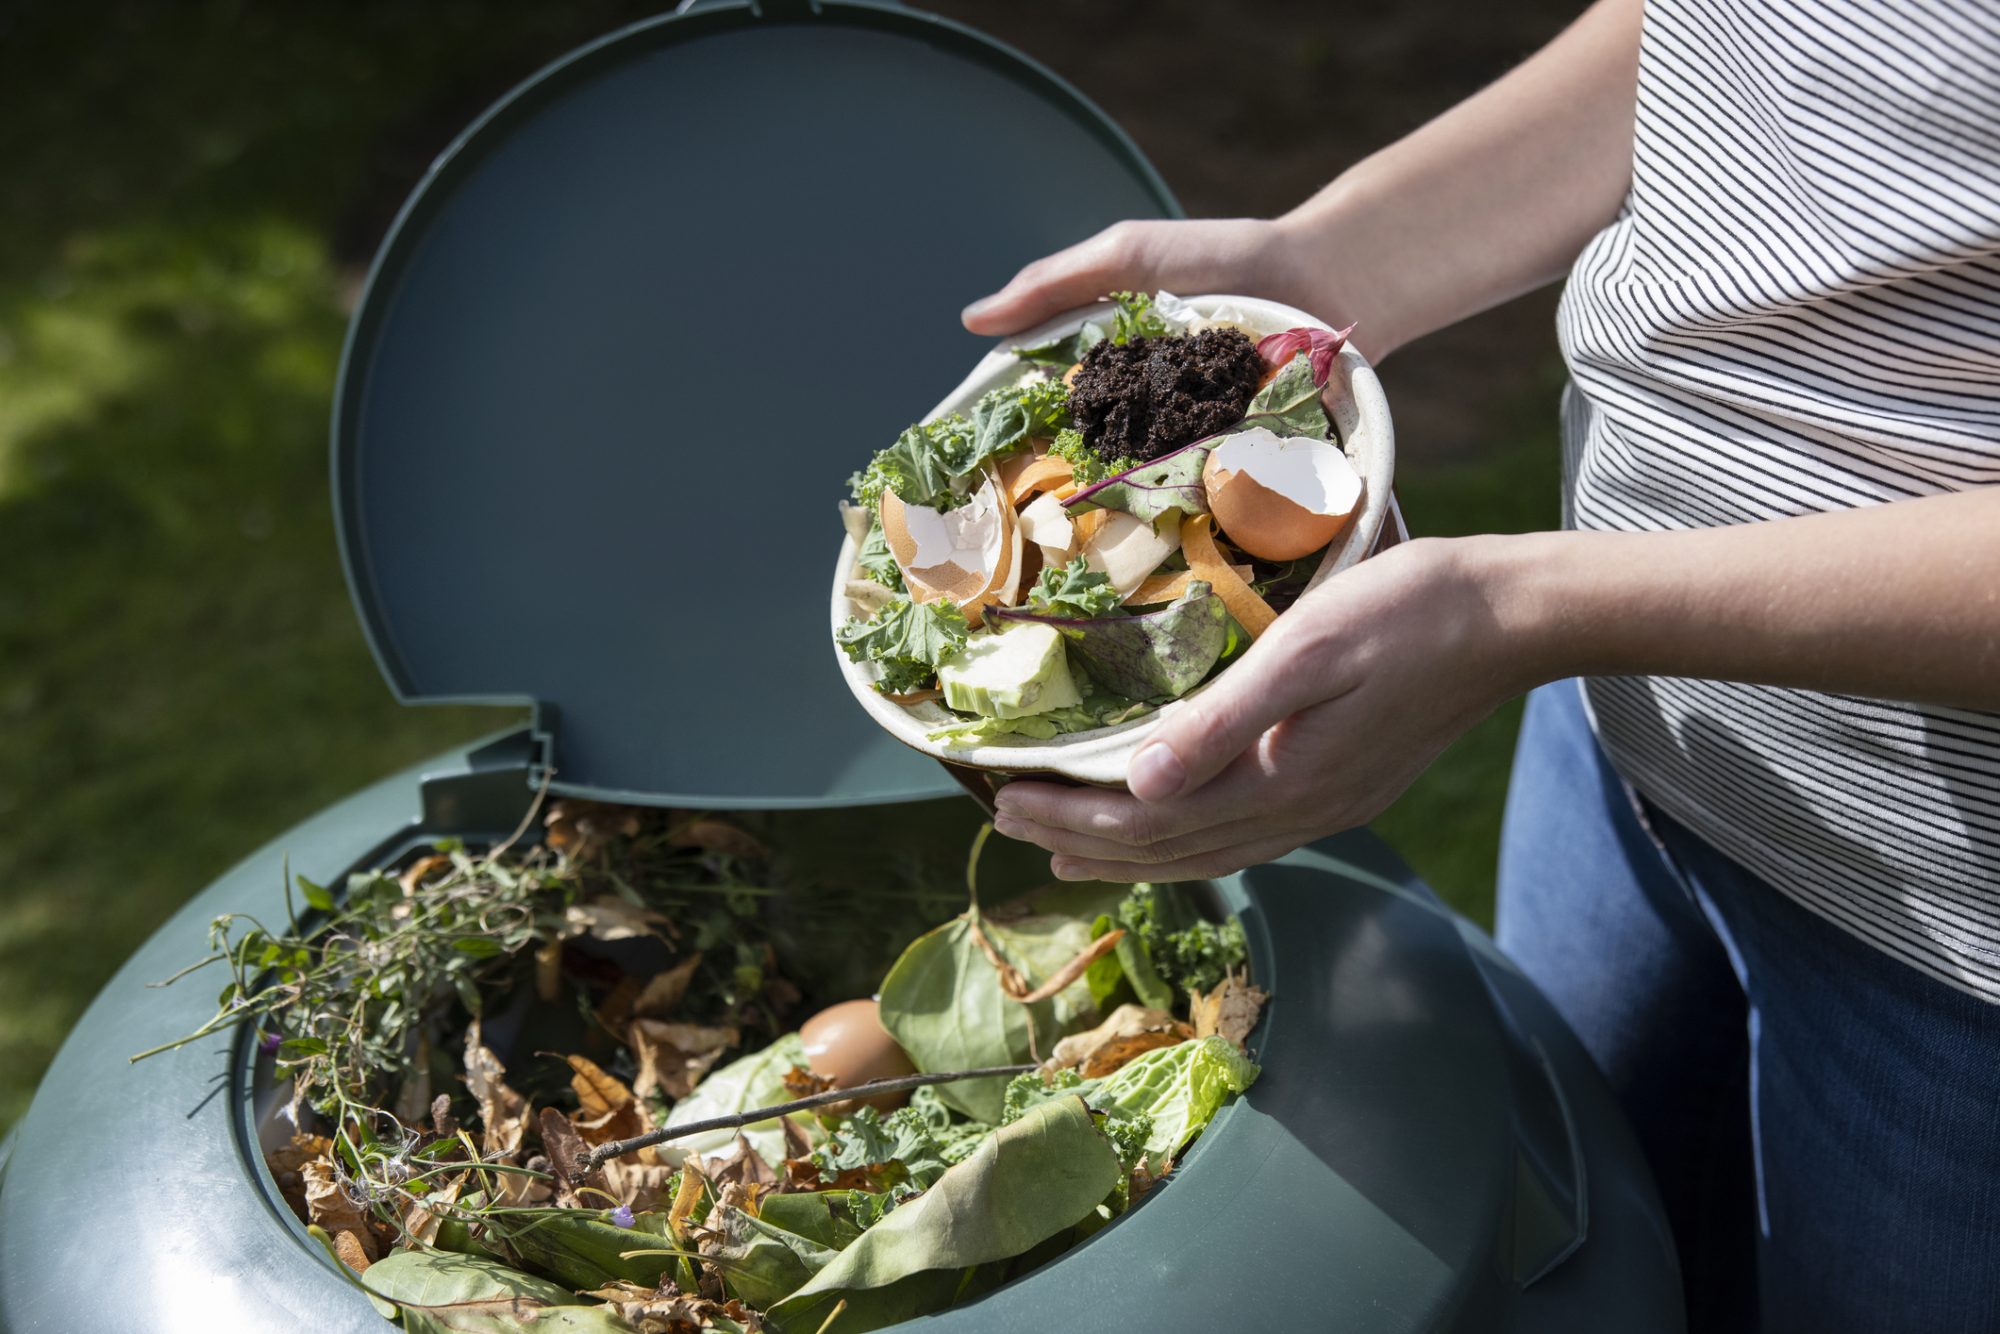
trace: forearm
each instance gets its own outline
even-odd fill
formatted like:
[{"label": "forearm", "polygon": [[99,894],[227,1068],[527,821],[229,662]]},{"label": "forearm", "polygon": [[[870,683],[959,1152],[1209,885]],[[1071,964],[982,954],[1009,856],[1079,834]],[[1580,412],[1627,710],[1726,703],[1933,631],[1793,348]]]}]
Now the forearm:
[{"label": "forearm", "polygon": [[1479,584],[1497,642],[1513,646],[1504,669],[1518,674],[1520,687],[1572,675],[1664,675],[1754,682],[1889,699],[2000,711],[2000,487],[1811,516],[1671,533],[1570,532],[1466,539],[1465,562]]},{"label": "forearm", "polygon": [[1504,78],[1403,139],[1353,167],[1277,224],[1299,304],[1359,321],[1356,341],[1371,357],[1560,277],[1588,240],[1615,216],[1630,183],[1641,15],[1641,0],[1599,0],[1564,33]]}]

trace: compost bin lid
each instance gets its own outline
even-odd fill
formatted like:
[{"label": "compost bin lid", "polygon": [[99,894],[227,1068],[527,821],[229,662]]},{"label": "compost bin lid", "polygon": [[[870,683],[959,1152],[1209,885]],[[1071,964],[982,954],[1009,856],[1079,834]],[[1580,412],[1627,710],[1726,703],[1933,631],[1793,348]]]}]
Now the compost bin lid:
[{"label": "compost bin lid", "polygon": [[942,769],[887,738],[847,696],[825,626],[826,591],[843,532],[835,509],[849,475],[952,389],[986,346],[960,329],[957,311],[1028,261],[1124,217],[1174,215],[1174,200],[1132,142],[1079,94],[1033,62],[961,26],[891,4],[763,0],[759,5],[704,3],[622,30],[550,66],[493,107],[434,163],[385,241],[350,330],[336,393],[332,439],[336,520],[352,593],[379,665],[401,700],[532,702],[558,792],[656,803],[764,806],[891,801],[955,791]]}]

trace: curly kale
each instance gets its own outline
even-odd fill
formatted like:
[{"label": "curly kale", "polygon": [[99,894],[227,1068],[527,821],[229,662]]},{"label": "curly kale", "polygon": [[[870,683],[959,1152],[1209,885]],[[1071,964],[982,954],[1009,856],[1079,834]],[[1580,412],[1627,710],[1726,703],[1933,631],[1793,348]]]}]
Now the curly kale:
[{"label": "curly kale", "polygon": [[851,617],[836,632],[836,639],[852,662],[876,661],[884,673],[875,688],[886,694],[905,694],[932,684],[940,661],[966,644],[970,632],[962,610],[948,599],[919,604],[900,594],[881,607],[869,621]]},{"label": "curly kale", "polygon": [[1227,972],[1246,963],[1247,947],[1240,921],[1232,917],[1221,925],[1181,913],[1162,887],[1136,884],[1118,910],[1118,922],[1139,942],[1162,980],[1177,993],[1189,990],[1208,992],[1219,984]]},{"label": "curly kale", "polygon": [[1119,613],[1121,600],[1108,575],[1090,569],[1086,557],[1079,556],[1067,565],[1049,565],[1044,567],[1036,584],[1029,591],[1027,601],[1029,609],[1048,615],[1079,618],[1095,618]]},{"label": "curly kale", "polygon": [[823,1183],[831,1183],[844,1172],[861,1171],[894,1196],[912,1194],[930,1187],[949,1165],[920,1112],[907,1106],[884,1118],[872,1107],[862,1106],[844,1120],[826,1144],[811,1155]]},{"label": "curly kale", "polygon": [[1047,452],[1070,463],[1076,484],[1080,487],[1090,486],[1138,466],[1142,460],[1128,456],[1106,459],[1089,446],[1081,432],[1074,429],[1065,429],[1058,432]]},{"label": "curly kale", "polygon": [[1101,1128],[1118,1153],[1122,1171],[1129,1176],[1145,1158],[1147,1147],[1153,1128],[1153,1118],[1145,1112],[1126,1116],[1105,1116],[1101,1123]]},{"label": "curly kale", "polygon": [[1002,1126],[1013,1123],[1037,1105],[1079,1090],[1086,1083],[1075,1070],[1061,1069],[1044,1076],[1041,1072],[1031,1071],[1015,1077],[1008,1085],[1003,1098]]},{"label": "curly kale", "polygon": [[883,490],[892,488],[904,502],[940,509],[956,508],[965,498],[950,485],[956,474],[953,463],[967,454],[972,447],[973,427],[963,415],[952,414],[907,428],[891,446],[878,452],[863,471],[852,476],[849,483],[854,502],[878,511]]}]

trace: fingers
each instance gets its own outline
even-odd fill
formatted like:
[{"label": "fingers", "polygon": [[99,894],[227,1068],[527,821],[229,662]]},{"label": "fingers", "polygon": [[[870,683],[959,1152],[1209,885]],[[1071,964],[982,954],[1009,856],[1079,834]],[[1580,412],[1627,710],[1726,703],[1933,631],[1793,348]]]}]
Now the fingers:
[{"label": "fingers", "polygon": [[996,818],[996,830],[1009,838],[1034,844],[1050,852],[1099,861],[1132,863],[1142,865],[1172,862],[1259,839],[1271,833],[1269,822],[1257,818],[1229,821],[1146,843],[1130,843],[1117,838],[1083,833],[1006,816]]},{"label": "fingers", "polygon": [[966,328],[976,334],[999,336],[1029,328],[1057,314],[1098,299],[1113,289],[1150,289],[1157,284],[1143,261],[1139,240],[1144,224],[1119,223],[1076,245],[1027,265],[998,292],[968,306],[961,317]]},{"label": "fingers", "polygon": [[1051,871],[1061,880],[1097,879],[1117,883],[1133,883],[1143,881],[1179,881],[1215,878],[1275,859],[1301,846],[1302,838],[1272,837],[1204,853],[1166,863],[1146,864],[1059,855],[1052,860]]},{"label": "fingers", "polygon": [[1135,755],[1128,766],[1127,785],[1134,797],[1149,803],[1166,802],[1199,789],[1222,772],[1273,726],[1323,697],[1323,678],[1306,660],[1309,637],[1281,635],[1276,629],[1197,697],[1160,723],[1152,740]]},{"label": "fingers", "polygon": [[997,797],[997,820],[1074,832],[1133,849],[1255,813],[1254,803],[1239,809],[1227,793],[1201,793],[1202,800],[1149,805],[1121,792],[1019,781],[1007,784]]}]

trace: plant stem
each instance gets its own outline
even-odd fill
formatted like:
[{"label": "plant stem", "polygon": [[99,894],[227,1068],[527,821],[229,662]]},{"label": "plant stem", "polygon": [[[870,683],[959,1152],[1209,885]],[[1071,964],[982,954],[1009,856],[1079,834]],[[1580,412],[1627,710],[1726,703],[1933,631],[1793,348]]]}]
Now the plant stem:
[{"label": "plant stem", "polygon": [[721,1129],[734,1129],[833,1103],[932,1085],[986,1077],[1015,1076],[1038,1069],[1037,1064],[999,1066],[880,1079],[845,1088],[831,1089],[793,1101],[741,1113],[657,1129],[635,1137],[599,1145],[586,1154],[581,1163],[581,1173],[586,1175],[606,1162],[632,1152],[672,1140]]}]

